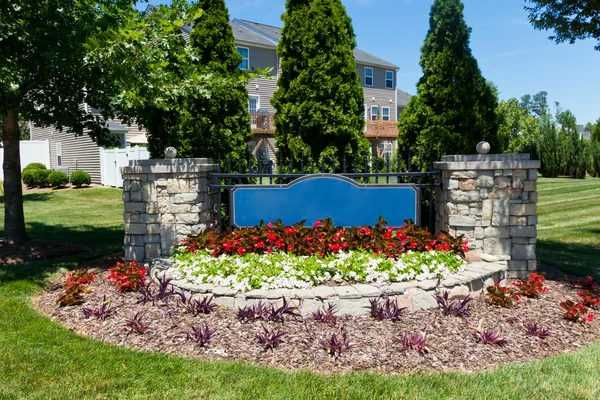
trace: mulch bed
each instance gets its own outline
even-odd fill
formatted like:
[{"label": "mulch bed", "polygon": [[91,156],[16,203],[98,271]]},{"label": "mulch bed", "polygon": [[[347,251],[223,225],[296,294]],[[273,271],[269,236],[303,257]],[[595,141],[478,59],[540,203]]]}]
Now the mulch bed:
[{"label": "mulch bed", "polygon": [[[288,370],[310,370],[326,373],[368,370],[396,374],[418,371],[473,371],[492,368],[500,364],[527,362],[559,354],[572,352],[600,338],[600,323],[596,319],[592,323],[576,324],[563,319],[559,301],[567,299],[577,300],[576,289],[569,284],[574,278],[549,270],[546,286],[550,289],[537,300],[524,298],[517,309],[506,309],[489,306],[482,295],[475,299],[471,317],[467,319],[445,316],[439,309],[407,313],[398,322],[376,321],[369,317],[340,317],[336,326],[320,324],[309,318],[302,320],[286,319],[285,324],[260,322],[243,324],[238,321],[235,311],[219,308],[210,315],[192,316],[183,312],[173,296],[168,305],[136,304],[138,294],[120,294],[108,280],[106,268],[96,268],[97,277],[91,286],[93,292],[87,295],[85,305],[60,308],[55,302],[61,292],[61,285],[55,285],[35,299],[36,305],[42,312],[76,332],[100,340],[131,348],[217,360],[244,361],[254,365],[273,366]],[[428,325],[428,353],[422,354],[412,351],[405,351],[392,339],[403,335],[405,330],[414,331],[423,329]],[[320,348],[320,342],[334,333],[339,334],[342,329],[346,330],[351,341],[359,346],[350,349],[336,359]],[[512,342],[504,346],[480,344],[474,338],[471,331],[481,320],[485,329],[501,330]],[[188,340],[182,331],[203,322],[217,331],[208,348],[202,348]],[[285,341],[273,351],[266,351],[257,343],[256,334],[263,330],[263,324],[286,332]],[[105,321],[84,318],[82,307],[99,307],[104,295],[116,309]],[[145,321],[151,321],[150,330],[144,335],[133,334],[125,326],[125,320],[142,311]],[[533,320],[550,329],[551,336],[545,339],[525,336],[522,320]]]},{"label": "mulch bed", "polygon": [[81,253],[90,250],[88,247],[76,244],[65,242],[52,240],[32,239],[23,244],[9,244],[0,239],[0,265],[13,265],[31,261],[35,261],[48,259]]}]

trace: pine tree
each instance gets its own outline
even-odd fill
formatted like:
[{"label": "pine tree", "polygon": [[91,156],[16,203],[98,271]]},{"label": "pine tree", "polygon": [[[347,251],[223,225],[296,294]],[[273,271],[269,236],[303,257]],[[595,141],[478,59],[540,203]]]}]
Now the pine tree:
[{"label": "pine tree", "polygon": [[286,11],[282,17],[284,25],[278,47],[282,70],[272,102],[275,109],[276,143],[285,159],[299,159],[311,157],[328,162],[335,158],[338,169],[345,156],[363,158],[369,153],[369,142],[364,136],[364,97],[353,53],[356,42],[351,20],[340,0],[286,0]]},{"label": "pine tree", "polygon": [[431,154],[437,158],[445,154],[474,154],[476,145],[481,139],[490,142],[493,151],[497,146],[497,138],[498,122],[497,113],[498,100],[492,86],[483,77],[469,46],[471,30],[464,21],[463,12],[464,6],[461,0],[435,0],[430,13],[430,28],[422,48],[420,64],[424,73],[417,86],[417,96],[413,97],[399,119],[399,152],[404,160],[409,151],[413,154],[420,152]]}]

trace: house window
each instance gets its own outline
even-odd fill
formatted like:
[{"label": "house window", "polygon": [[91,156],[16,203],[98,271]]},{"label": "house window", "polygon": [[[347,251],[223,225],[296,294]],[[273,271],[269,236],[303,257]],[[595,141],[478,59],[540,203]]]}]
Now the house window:
[{"label": "house window", "polygon": [[390,119],[390,108],[388,107],[382,107],[382,120],[387,121],[391,120]]},{"label": "house window", "polygon": [[365,86],[373,86],[373,68],[367,67],[366,66],[364,71],[365,79]]},{"label": "house window", "polygon": [[251,113],[256,113],[260,107],[260,97],[257,95],[250,95],[248,101],[248,112]]},{"label": "house window", "polygon": [[378,118],[378,106],[371,106],[371,120],[377,120]]},{"label": "house window", "polygon": [[60,143],[56,143],[56,158],[57,166],[60,167],[62,166],[62,144]]},{"label": "house window", "polygon": [[243,47],[239,47],[238,45],[237,49],[238,53],[242,56],[242,60],[238,66],[241,70],[248,70],[249,68],[249,48]]},{"label": "house window", "polygon": [[386,71],[385,76],[386,78],[385,87],[389,89],[393,89],[393,72],[391,71]]},{"label": "house window", "polygon": [[391,158],[392,152],[392,143],[391,143],[387,141],[384,141],[379,143],[379,157],[381,157],[387,160]]}]

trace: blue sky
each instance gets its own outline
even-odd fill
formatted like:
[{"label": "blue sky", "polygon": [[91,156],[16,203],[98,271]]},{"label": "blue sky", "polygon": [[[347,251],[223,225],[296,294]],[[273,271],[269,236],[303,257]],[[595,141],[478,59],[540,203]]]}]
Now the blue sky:
[{"label": "blue sky", "polygon": [[[485,78],[495,83],[499,88],[501,100],[531,94],[544,90],[548,92],[550,102],[559,101],[564,109],[570,109],[575,115],[580,125],[600,119],[600,51],[594,51],[595,42],[590,40],[578,42],[574,45],[566,44],[557,45],[547,39],[549,32],[536,31],[528,22],[523,0],[463,0],[465,7],[465,20],[472,29],[471,47]],[[429,12],[434,0],[342,0],[353,22],[359,48],[400,66],[398,77],[398,87],[412,94],[416,93],[416,84],[422,73],[419,64],[420,50],[429,27]],[[232,18],[240,18],[277,26],[282,26],[280,16],[284,12],[285,0],[225,0]],[[169,1],[157,1],[152,3],[169,3]]]}]

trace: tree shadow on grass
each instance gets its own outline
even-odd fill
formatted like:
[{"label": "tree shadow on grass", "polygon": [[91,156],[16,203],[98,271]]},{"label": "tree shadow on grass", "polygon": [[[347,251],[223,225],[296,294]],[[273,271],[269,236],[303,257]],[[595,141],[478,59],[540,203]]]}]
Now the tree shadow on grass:
[{"label": "tree shadow on grass", "polygon": [[[53,194],[53,193],[49,191],[45,191],[43,192],[27,193],[23,193],[24,199],[24,201],[32,202],[45,201],[50,200],[50,199]],[[0,206],[4,207],[4,197],[2,194],[0,197]]]},{"label": "tree shadow on grass", "polygon": [[597,245],[590,245],[566,243],[558,241],[546,240],[538,240],[537,245],[537,258],[542,263],[557,268],[568,275],[583,276],[589,275],[600,281],[600,243]]}]

